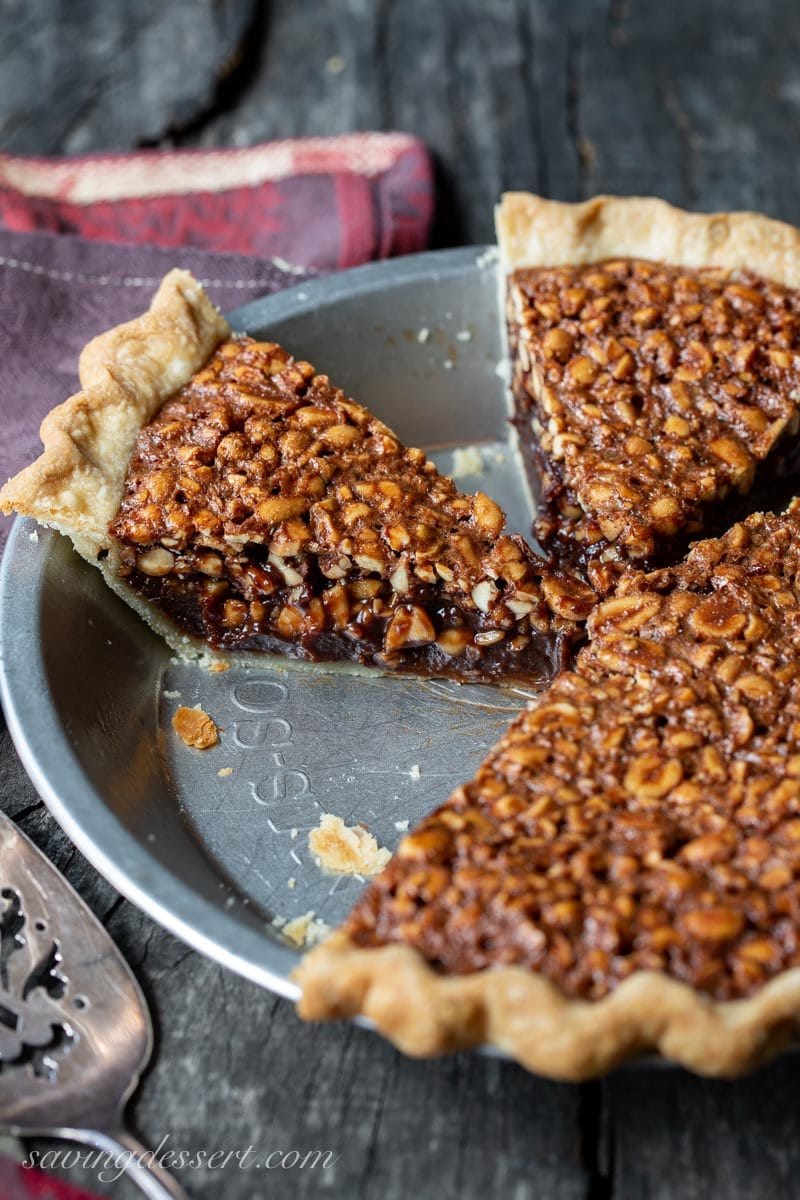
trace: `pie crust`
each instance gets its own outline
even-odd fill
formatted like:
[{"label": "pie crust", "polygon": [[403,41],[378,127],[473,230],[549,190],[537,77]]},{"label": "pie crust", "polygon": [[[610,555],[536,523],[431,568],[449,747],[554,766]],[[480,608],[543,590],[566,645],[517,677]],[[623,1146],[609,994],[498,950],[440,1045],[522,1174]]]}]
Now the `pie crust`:
[{"label": "pie crust", "polygon": [[99,336],[87,344],[79,358],[79,378],[83,390],[49,412],[39,429],[44,450],[38,459],[6,483],[0,492],[0,510],[28,516],[68,536],[81,556],[101,571],[107,584],[176,650],[185,655],[213,660],[204,646],[189,647],[188,640],[176,635],[174,626],[123,584],[119,576],[119,549],[109,534],[109,524],[120,507],[127,469],[139,432],[172,394],[187,383],[231,329],[189,271],[174,269],[164,277],[146,313]]},{"label": "pie crust", "polygon": [[360,948],[339,930],[308,954],[294,974],[303,991],[297,1010],[305,1020],[364,1017],[405,1054],[427,1058],[486,1044],[502,1051],[533,1072],[558,1080],[581,1081],[603,1074],[630,1058],[651,1050],[701,1075],[733,1077],[765,1061],[796,1034],[800,1007],[800,968],[785,972],[748,999],[718,1002],[701,995],[688,985],[657,972],[637,972],[601,1001],[579,1001],[565,996],[554,983],[521,967],[498,968],[471,975],[444,976],[432,969],[417,950],[399,943],[375,949]]},{"label": "pie crust", "polygon": [[[41,423],[40,434],[44,449],[39,459],[6,483],[0,494],[0,505],[5,512],[15,511],[67,534],[84,557],[94,563],[100,550],[114,551],[107,529],[120,504],[128,465],[139,431],[170,396],[187,383],[231,329],[189,272],[176,269],[167,274],[158,289],[147,313],[92,339],[81,353],[78,373],[83,390],[52,410]],[[110,578],[110,562],[103,570],[111,586],[117,586]]]},{"label": "pie crust", "polygon": [[624,257],[693,268],[748,269],[791,288],[800,287],[800,231],[785,223],[749,212],[703,214],[687,212],[656,198],[600,196],[575,204],[553,201],[527,193],[506,193],[496,208],[496,227],[502,263],[506,271],[529,267],[587,264]]}]

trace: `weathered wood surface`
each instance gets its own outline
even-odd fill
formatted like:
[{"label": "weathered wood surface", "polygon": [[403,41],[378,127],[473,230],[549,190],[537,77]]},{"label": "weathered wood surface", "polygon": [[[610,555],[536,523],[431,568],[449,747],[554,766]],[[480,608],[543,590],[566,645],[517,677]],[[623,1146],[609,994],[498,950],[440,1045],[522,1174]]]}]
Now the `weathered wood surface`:
[{"label": "weathered wood surface", "polygon": [[[424,137],[436,154],[439,177],[438,245],[489,240],[492,205],[503,187],[532,187],[563,199],[600,191],[653,192],[695,207],[751,206],[799,222],[796,149],[800,118],[800,12],[794,0],[680,0],[658,5],[645,0],[282,0],[269,3],[199,0],[0,0],[0,147],[12,151],[45,153],[174,144],[245,144],[259,139],[369,128],[402,128]],[[246,1200],[269,1196],[416,1197],[617,1198],[757,1198],[797,1194],[800,1062],[790,1057],[743,1082],[708,1082],[666,1069],[632,1069],[583,1089],[536,1080],[510,1064],[465,1055],[435,1064],[406,1061],[377,1039],[355,1028],[305,1028],[287,1006],[186,949],[115,895],[75,851],[39,805],[6,736],[0,748],[0,800],[99,912],[143,982],[158,1029],[158,1054],[131,1109],[139,1134],[154,1145],[168,1132],[171,1146],[192,1149],[331,1149],[341,1157],[334,1171],[193,1172],[183,1178],[194,1196]],[[107,1194],[132,1195],[119,1184]]]},{"label": "weathered wood surface", "polygon": [[214,112],[231,74],[241,66],[242,46],[253,23],[259,0],[187,0],[181,4],[152,0],[127,2],[96,0],[4,0],[0,6],[0,144],[3,150],[31,154],[72,154],[119,149],[159,141],[173,129],[186,128]]}]

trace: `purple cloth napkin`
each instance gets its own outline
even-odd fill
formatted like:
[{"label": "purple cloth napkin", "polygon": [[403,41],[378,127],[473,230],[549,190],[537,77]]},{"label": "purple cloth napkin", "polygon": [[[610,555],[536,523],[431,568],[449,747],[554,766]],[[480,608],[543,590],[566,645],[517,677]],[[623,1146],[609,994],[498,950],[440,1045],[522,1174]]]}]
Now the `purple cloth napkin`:
[{"label": "purple cloth napkin", "polygon": [[[41,448],[37,430],[45,413],[78,389],[77,362],[80,350],[92,336],[145,310],[163,274],[174,266],[186,267],[205,283],[212,300],[227,312],[257,297],[297,284],[310,273],[267,260],[188,249],[106,244],[69,236],[44,233],[20,234],[0,231],[0,360],[2,435],[0,439],[0,480],[4,481],[37,456]],[[0,516],[0,550],[4,544],[12,520]]]}]

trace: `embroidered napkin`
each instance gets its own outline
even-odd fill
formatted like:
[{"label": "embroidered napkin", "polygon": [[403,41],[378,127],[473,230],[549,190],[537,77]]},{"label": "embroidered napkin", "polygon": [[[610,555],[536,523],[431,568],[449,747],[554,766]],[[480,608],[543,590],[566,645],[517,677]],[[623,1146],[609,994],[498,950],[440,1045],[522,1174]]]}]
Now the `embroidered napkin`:
[{"label": "embroidered napkin", "polygon": [[100,1200],[95,1195],[55,1177],[33,1168],[26,1168],[9,1157],[0,1155],[0,1196],[5,1200]]},{"label": "embroidered napkin", "polygon": [[58,159],[38,159],[0,154],[0,225],[18,232],[42,230],[116,242],[196,248],[258,256],[279,256],[292,263],[331,269],[425,249],[433,201],[432,167],[427,149],[416,139],[404,133],[359,133],[337,137],[284,140],[240,149],[149,151]]}]

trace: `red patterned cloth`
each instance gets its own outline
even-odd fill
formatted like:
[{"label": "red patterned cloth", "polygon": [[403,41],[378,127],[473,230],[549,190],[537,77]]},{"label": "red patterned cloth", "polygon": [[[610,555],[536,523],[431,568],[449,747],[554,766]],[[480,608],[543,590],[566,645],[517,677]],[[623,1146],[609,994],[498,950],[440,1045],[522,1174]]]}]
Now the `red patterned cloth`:
[{"label": "red patterned cloth", "polygon": [[190,247],[262,257],[279,257],[291,263],[331,269],[425,249],[434,204],[431,160],[423,143],[404,133],[360,133],[331,138],[306,138],[280,141],[239,149],[156,151],[51,159],[0,155],[0,226],[19,232],[46,231],[114,242]]},{"label": "red patterned cloth", "polygon": [[6,1156],[0,1156],[0,1197],[4,1200],[99,1200],[95,1195],[59,1179],[32,1168],[25,1168]]}]

